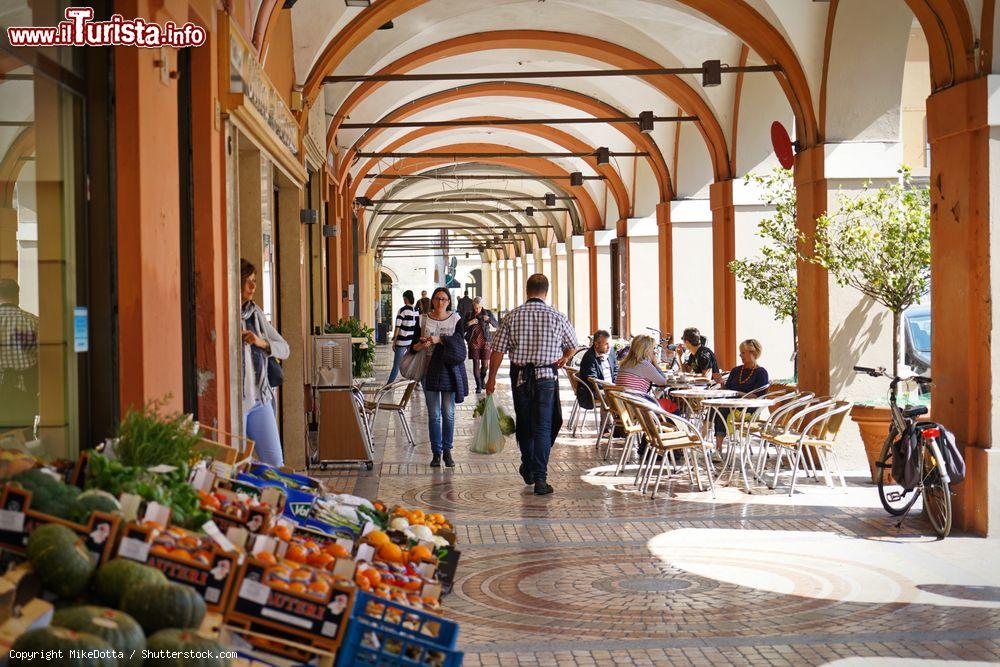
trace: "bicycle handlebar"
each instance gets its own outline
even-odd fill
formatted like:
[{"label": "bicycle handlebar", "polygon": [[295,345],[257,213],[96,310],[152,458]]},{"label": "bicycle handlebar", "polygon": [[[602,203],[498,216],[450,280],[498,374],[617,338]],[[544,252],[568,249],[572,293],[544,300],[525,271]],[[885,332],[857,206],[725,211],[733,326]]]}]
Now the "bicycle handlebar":
[{"label": "bicycle handlebar", "polygon": [[874,368],[858,366],[854,366],[853,370],[858,373],[864,373],[874,377],[885,377],[895,382],[906,381],[915,381],[922,384],[928,384],[932,383],[932,378],[924,376],[912,376],[907,378],[895,377],[887,373],[885,367]]}]

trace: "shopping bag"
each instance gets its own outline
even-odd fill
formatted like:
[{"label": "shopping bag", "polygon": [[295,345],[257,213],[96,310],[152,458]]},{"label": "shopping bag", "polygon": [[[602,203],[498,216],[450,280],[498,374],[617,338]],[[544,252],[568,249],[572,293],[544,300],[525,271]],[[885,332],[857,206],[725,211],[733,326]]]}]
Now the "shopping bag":
[{"label": "shopping bag", "polygon": [[400,363],[399,372],[401,376],[409,380],[417,381],[421,381],[427,370],[431,356],[432,348],[427,349],[415,352],[411,350],[402,356]]},{"label": "shopping bag", "polygon": [[470,446],[470,452],[484,454],[497,454],[502,452],[507,438],[501,429],[499,412],[497,409],[492,395],[488,395],[485,400],[484,407],[478,430]]}]

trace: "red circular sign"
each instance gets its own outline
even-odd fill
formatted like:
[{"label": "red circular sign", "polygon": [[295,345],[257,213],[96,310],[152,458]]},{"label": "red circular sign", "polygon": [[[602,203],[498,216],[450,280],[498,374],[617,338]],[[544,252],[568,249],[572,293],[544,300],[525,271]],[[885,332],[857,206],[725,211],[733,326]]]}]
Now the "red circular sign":
[{"label": "red circular sign", "polygon": [[786,130],[779,121],[773,121],[771,128],[771,139],[774,150],[781,166],[786,169],[791,169],[794,164],[794,153],[792,143]]}]

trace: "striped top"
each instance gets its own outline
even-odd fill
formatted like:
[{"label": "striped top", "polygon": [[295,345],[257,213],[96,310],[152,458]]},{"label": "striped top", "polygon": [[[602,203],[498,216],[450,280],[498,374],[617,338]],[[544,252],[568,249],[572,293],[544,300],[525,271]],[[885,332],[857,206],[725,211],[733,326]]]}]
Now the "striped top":
[{"label": "striped top", "polygon": [[418,328],[419,316],[415,308],[411,305],[404,305],[398,312],[395,322],[395,326],[399,328],[399,332],[396,338],[395,344],[399,347],[408,347],[415,341],[418,336]]},{"label": "striped top", "polygon": [[660,371],[649,360],[644,360],[639,365],[628,368],[620,367],[615,379],[616,385],[642,393],[648,393],[654,383],[660,385],[666,384],[666,379]]}]

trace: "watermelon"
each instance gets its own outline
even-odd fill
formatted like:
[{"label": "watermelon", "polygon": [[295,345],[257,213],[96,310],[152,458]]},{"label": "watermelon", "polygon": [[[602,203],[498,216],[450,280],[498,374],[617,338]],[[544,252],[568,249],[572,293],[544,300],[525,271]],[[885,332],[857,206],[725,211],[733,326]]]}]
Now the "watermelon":
[{"label": "watermelon", "polygon": [[[10,655],[15,656],[22,652],[28,653],[61,650],[63,656],[57,663],[71,667],[118,667],[118,662],[112,653],[113,647],[101,637],[60,627],[45,627],[29,631],[18,637],[10,649]],[[9,667],[34,667],[40,660],[36,659],[11,657],[8,662]],[[91,651],[102,651],[93,657],[70,657],[70,650]]]},{"label": "watermelon", "polygon": [[134,619],[124,613],[109,608],[96,606],[77,606],[59,610],[55,613],[51,622],[52,625],[100,637],[117,650],[123,651],[125,659],[117,661],[120,666],[139,667],[143,664],[142,653],[146,643],[142,628]]},{"label": "watermelon", "polygon": [[[152,667],[225,667],[230,661],[217,656],[225,649],[222,645],[213,640],[202,637],[191,630],[173,629],[165,629],[157,632],[148,638],[147,649],[150,655],[146,662]],[[186,651],[207,653],[217,657],[206,657],[201,659],[173,657],[154,657],[157,651],[163,651],[181,653]]]},{"label": "watermelon", "polygon": [[172,582],[165,584],[145,584],[131,587],[122,597],[121,609],[137,620],[148,635],[167,628],[196,628],[200,626],[206,613],[205,602],[193,587]]},{"label": "watermelon", "polygon": [[94,489],[82,493],[77,496],[70,507],[70,519],[78,523],[86,523],[91,513],[97,511],[116,514],[121,512],[121,506],[118,500],[111,494],[105,491]]},{"label": "watermelon", "polygon": [[120,607],[122,595],[131,588],[144,584],[166,584],[168,580],[162,571],[139,562],[124,558],[116,558],[98,567],[95,579],[95,588],[99,599],[107,605],[116,608]]},{"label": "watermelon", "polygon": [[29,537],[27,547],[27,558],[44,586],[59,597],[68,598],[77,596],[85,590],[95,569],[95,563],[90,553],[72,530],[60,524],[46,524],[36,528]]}]

